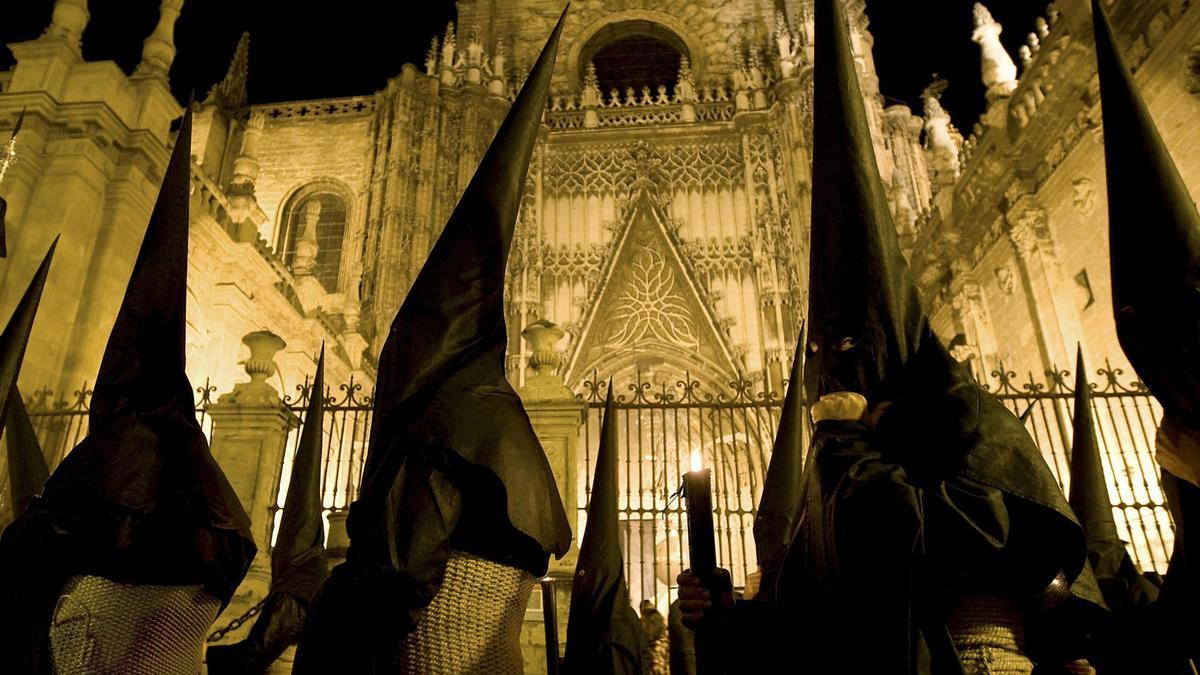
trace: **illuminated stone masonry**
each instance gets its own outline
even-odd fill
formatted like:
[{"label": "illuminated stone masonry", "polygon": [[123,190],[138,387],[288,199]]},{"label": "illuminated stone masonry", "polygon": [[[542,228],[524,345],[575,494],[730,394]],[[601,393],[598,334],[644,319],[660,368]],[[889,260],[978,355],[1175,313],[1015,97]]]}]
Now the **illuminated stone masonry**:
[{"label": "illuminated stone masonry", "polygon": [[[731,475],[730,543],[753,506],[766,457],[741,457],[762,445],[793,354],[807,301],[811,164],[811,7],[803,0],[575,0],[565,28],[550,104],[529,174],[507,278],[510,380],[525,393],[560,473],[576,466],[580,482],[562,487],[572,509],[587,504],[591,420],[571,442],[570,426],[597,413],[595,404],[581,412],[565,391],[592,401],[600,382],[614,376],[642,441],[623,450],[622,462],[643,472],[628,480],[631,537],[640,537],[634,596],[659,598],[670,583],[670,527],[655,525],[671,507],[663,483],[665,431],[652,432],[660,404],[698,431],[718,429],[702,450],[745,459]],[[247,105],[248,38],[238,45],[226,77],[195,105],[188,362],[194,384],[232,392],[247,353],[241,338],[264,329],[284,339],[269,385],[295,399],[322,341],[327,344],[326,381],[357,384],[338,414],[366,415],[375,360],[389,325],[562,7],[558,0],[459,1],[459,21],[434,38],[424,63],[407,65],[379,91],[348,98]],[[999,43],[1002,28],[980,4],[970,38],[978,43],[989,108],[980,121],[952,120],[937,100],[946,83],[931,83],[919,115],[903,105],[883,106],[863,1],[849,0],[852,40],[878,161],[903,243],[938,334],[980,377],[1012,382],[1009,371],[1035,374],[1031,386],[1051,385],[1079,341],[1090,366],[1128,373],[1112,327],[1107,254],[1102,134],[1089,11],[1084,0],[1053,2],[1015,56]],[[9,204],[9,258],[0,263],[0,310],[9,311],[52,236],[63,234],[20,382],[25,391],[72,392],[94,375],[169,154],[171,121],[182,109],[166,87],[179,0],[166,0],[140,66],[129,76],[111,62],[84,62],[79,45],[88,17],[83,0],[59,0],[45,35],[10,46],[18,64],[0,76],[0,138],[26,109],[15,162],[0,187]],[[1188,185],[1200,196],[1200,158],[1183,150],[1200,146],[1200,11],[1188,0],[1115,0],[1109,10],[1151,110]],[[722,417],[742,404],[754,407],[755,432]],[[351,495],[353,468],[337,476],[335,510]],[[1123,495],[1123,475],[1113,475],[1124,504],[1157,504],[1155,495]],[[1149,451],[1140,444],[1121,462],[1140,467]],[[732,559],[749,566],[753,552],[743,548]],[[357,436],[337,441],[354,457]],[[259,476],[262,462],[240,457]]]}]

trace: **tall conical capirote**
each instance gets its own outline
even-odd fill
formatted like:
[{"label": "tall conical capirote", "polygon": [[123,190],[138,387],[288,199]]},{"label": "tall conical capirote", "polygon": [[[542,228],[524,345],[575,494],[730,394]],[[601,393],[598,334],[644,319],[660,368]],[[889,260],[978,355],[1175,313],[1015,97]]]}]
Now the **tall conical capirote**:
[{"label": "tall conical capirote", "polygon": [[[503,308],[504,274],[531,156],[538,135],[566,14],[565,10],[394,319],[379,360],[370,440],[357,501],[351,504],[347,527],[350,540],[346,562],[334,569],[316,600],[294,663],[297,675],[379,667],[393,658],[397,643],[413,630],[440,589],[452,549],[540,576],[546,573],[550,554],[562,557],[570,546],[570,528],[551,469],[521,402],[505,377],[504,364],[508,337]],[[386,621],[367,620],[382,613]]]},{"label": "tall conical capirote", "polygon": [[1119,536],[1112,512],[1112,506],[1104,474],[1101,454],[1094,428],[1091,389],[1087,377],[1081,347],[1077,353],[1072,444],[1071,448],[1069,502],[1084,530],[1093,567],[1099,577],[1114,571],[1121,555],[1125,553],[1125,547]]},{"label": "tall conical capirote", "polygon": [[4,329],[0,334],[0,427],[6,440],[10,486],[9,501],[12,507],[14,517],[22,511],[32,496],[40,492],[47,475],[46,465],[35,435],[30,439],[31,427],[17,388],[17,381],[58,240],[56,236],[17,304]]},{"label": "tall conical capirote", "polygon": [[840,4],[823,0],[816,2],[815,31],[823,38],[815,41],[812,214],[809,301],[807,320],[806,386],[811,400],[835,390],[855,390],[870,399],[885,398],[898,388],[897,377],[912,355],[932,336],[901,252],[885,189],[879,174],[855,59],[852,55],[846,17]]},{"label": "tall conical capirote", "polygon": [[805,448],[805,433],[807,410],[803,398],[803,353],[805,342],[805,329],[802,324],[792,365],[791,372],[768,469],[763,483],[762,494],[754,522],[753,531],[761,576],[759,597],[766,599],[772,596],[780,569],[801,511]]},{"label": "tall conical capirote", "polygon": [[570,528],[548,463],[520,402],[505,378],[504,359],[508,339],[503,306],[504,274],[529,165],[547,99],[561,32],[566,18],[565,10],[505,119],[400,308],[381,353],[369,450],[363,474],[363,495],[391,487],[390,476],[379,475],[385,456],[406,454],[414,441],[445,449],[494,473],[507,491],[507,518],[518,534],[532,539],[546,552],[562,555],[570,545]]},{"label": "tall conical capirote", "polygon": [[[5,570],[5,578],[22,578],[22,586],[5,588],[6,599],[24,624],[4,632],[1,642],[12,639],[26,667],[48,657],[44,637],[59,591],[71,576],[93,576],[132,585],[199,586],[223,604],[228,602],[245,575],[256,552],[248,517],[212,454],[197,420],[192,388],[185,371],[185,346],[189,219],[191,110],[188,106],[120,308],[107,345],[92,394],[88,435],[65,457],[47,481],[42,495],[9,527],[0,543],[0,558],[19,569]],[[0,660],[8,660],[8,644],[0,644]]]},{"label": "tall conical capirote", "polygon": [[[1033,596],[1051,584],[1061,570],[1081,615],[1094,616],[1103,602],[1087,565],[1084,535],[1044,457],[1019,419],[954,361],[932,332],[902,256],[878,172],[842,0],[815,0],[813,207],[807,351],[805,355],[806,398],[815,401],[828,393],[850,390],[864,394],[872,414],[860,420],[821,421],[815,425],[812,458],[804,474],[803,513],[777,584],[776,597],[799,613],[845,613],[855,597],[865,599],[852,630],[863,631],[876,646],[869,652],[849,653],[834,640],[820,646],[813,659],[863,660],[849,668],[885,669],[932,660],[938,670],[959,659],[944,630],[927,623],[927,612],[942,612],[913,581],[931,573],[937,578],[972,579],[983,565],[1040,588],[1029,590]],[[997,540],[982,523],[1003,523],[1013,531],[1037,533],[1039,547],[1035,555],[1016,556],[1018,543]],[[970,508],[951,497],[954,508],[926,510],[923,494],[934,486],[956,486],[973,495]],[[829,592],[831,607],[812,609],[807,597]],[[862,557],[861,544],[873,547],[868,561]]]},{"label": "tall conical capirote", "polygon": [[1170,414],[1184,418],[1192,428],[1200,429],[1200,214],[1161,137],[1116,43],[1110,22],[1100,3],[1092,2],[1102,110],[1106,164],[1113,307],[1119,341],[1137,374]]},{"label": "tall conical capirote", "polygon": [[43,451],[18,389],[14,386],[9,398],[3,426],[3,437],[6,447],[9,478],[9,502],[13,519],[21,514],[35,496],[40,494],[50,472]]},{"label": "tall conical capirote", "polygon": [[296,449],[284,504],[271,557],[271,580],[269,594],[247,637],[237,643],[210,647],[206,652],[209,675],[240,675],[248,673],[263,673],[287,648],[300,640],[309,607],[328,575],[325,539],[322,491],[323,427],[325,403],[324,367],[325,349],[322,343],[302,429]]},{"label": "tall conical capirote", "polygon": [[567,640],[563,669],[568,675],[635,675],[642,672],[642,634],[640,622],[632,606],[624,571],[619,514],[618,458],[619,450],[612,386],[610,379],[595,464],[595,469],[588,507],[587,526],[583,534],[572,589],[567,632]]}]

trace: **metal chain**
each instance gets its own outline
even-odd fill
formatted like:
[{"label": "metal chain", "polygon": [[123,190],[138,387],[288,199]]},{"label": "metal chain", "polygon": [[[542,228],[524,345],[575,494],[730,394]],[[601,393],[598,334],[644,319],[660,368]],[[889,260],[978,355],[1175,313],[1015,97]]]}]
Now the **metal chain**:
[{"label": "metal chain", "polygon": [[240,616],[233,619],[226,625],[210,634],[206,640],[207,643],[214,643],[219,641],[231,632],[235,631],[248,621],[258,615],[266,604],[267,598],[264,598]]}]

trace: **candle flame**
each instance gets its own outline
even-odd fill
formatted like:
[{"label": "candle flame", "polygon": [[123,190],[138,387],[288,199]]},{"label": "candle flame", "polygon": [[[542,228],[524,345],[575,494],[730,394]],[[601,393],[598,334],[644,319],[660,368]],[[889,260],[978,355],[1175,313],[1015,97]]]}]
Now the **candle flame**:
[{"label": "candle flame", "polygon": [[690,470],[693,472],[698,472],[702,470],[703,466],[702,455],[699,450],[692,450],[690,456]]}]

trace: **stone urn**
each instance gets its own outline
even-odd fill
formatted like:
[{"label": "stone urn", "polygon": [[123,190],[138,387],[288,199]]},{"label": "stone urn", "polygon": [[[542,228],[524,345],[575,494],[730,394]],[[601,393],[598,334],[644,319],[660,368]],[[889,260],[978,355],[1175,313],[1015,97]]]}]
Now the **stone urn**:
[{"label": "stone urn", "polygon": [[275,355],[285,347],[286,343],[282,338],[267,330],[261,330],[244,335],[242,342],[250,349],[250,356],[242,364],[251,381],[237,384],[230,393],[224,395],[219,399],[223,403],[259,404],[278,403],[280,394],[266,381],[277,372],[277,367],[273,359]]}]

